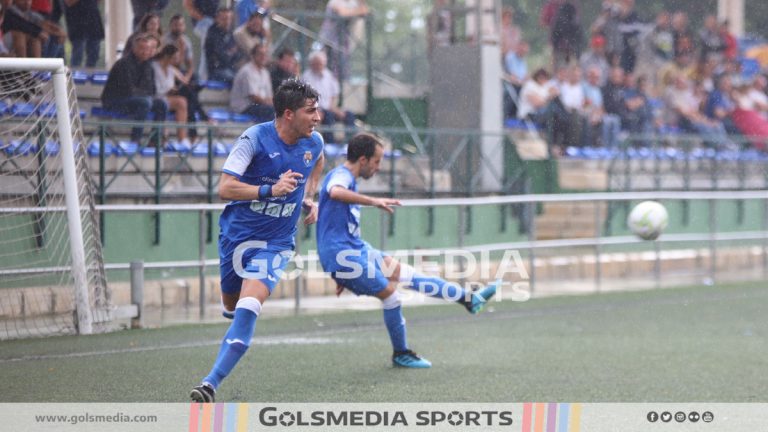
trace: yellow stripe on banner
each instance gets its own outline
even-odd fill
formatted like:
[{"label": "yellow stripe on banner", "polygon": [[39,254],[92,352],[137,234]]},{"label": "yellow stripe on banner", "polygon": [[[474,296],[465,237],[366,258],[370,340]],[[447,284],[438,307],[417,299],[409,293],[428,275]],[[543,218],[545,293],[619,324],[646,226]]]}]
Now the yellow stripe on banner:
[{"label": "yellow stripe on banner", "polygon": [[202,403],[203,409],[202,415],[201,426],[200,432],[211,432],[213,403]]},{"label": "yellow stripe on banner", "polygon": [[569,432],[580,432],[580,424],[581,408],[581,404],[577,403],[571,404],[571,414]]},{"label": "yellow stripe on banner", "polygon": [[238,405],[237,428],[237,432],[247,432],[248,420],[248,413],[249,407],[247,403],[240,403]]},{"label": "yellow stripe on banner", "polygon": [[546,408],[546,403],[535,403],[535,415],[534,428],[534,432],[543,432],[544,428]]}]

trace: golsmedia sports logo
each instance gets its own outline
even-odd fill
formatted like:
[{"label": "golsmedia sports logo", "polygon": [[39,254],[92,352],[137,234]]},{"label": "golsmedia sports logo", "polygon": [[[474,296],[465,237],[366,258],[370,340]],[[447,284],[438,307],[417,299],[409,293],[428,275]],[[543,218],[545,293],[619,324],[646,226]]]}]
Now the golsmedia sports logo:
[{"label": "golsmedia sports logo", "polygon": [[258,410],[258,420],[260,425],[270,427],[323,426],[345,427],[420,426],[438,426],[442,425],[479,427],[486,426],[509,426],[513,424],[513,411],[475,411],[471,410],[461,411],[452,411],[424,410],[412,413],[396,410],[315,410],[309,411],[295,410],[281,410],[273,406],[266,406]]}]

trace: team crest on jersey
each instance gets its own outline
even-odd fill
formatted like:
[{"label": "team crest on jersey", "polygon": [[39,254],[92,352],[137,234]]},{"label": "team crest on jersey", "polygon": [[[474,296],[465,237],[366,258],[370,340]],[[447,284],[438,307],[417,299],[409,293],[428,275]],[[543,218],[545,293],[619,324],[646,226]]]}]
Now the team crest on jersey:
[{"label": "team crest on jersey", "polygon": [[305,165],[305,166],[309,167],[312,161],[313,157],[311,151],[306,151],[304,154],[304,158],[303,158]]}]

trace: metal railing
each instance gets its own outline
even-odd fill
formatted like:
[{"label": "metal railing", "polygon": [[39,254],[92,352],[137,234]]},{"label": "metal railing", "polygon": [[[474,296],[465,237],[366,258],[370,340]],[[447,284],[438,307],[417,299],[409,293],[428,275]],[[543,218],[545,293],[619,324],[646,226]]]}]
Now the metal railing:
[{"label": "metal railing", "polygon": [[[495,252],[513,250],[527,252],[529,283],[531,294],[536,292],[537,277],[536,273],[537,251],[547,249],[559,251],[578,250],[594,256],[594,292],[600,292],[603,278],[601,257],[606,247],[636,245],[644,242],[633,236],[604,236],[600,204],[654,199],[666,201],[702,200],[707,202],[708,214],[708,230],[704,232],[679,234],[667,233],[651,243],[655,254],[654,262],[653,281],[659,287],[662,276],[661,257],[661,246],[694,242],[706,242],[710,258],[708,276],[712,282],[718,278],[717,261],[718,242],[759,242],[763,278],[768,276],[768,190],[756,191],[676,192],[643,192],[502,196],[492,197],[402,200],[403,206],[420,208],[456,207],[459,222],[456,226],[456,248],[471,253]],[[536,219],[532,218],[526,234],[528,240],[475,245],[464,244],[468,228],[467,209],[477,206],[506,206],[516,204],[525,206],[527,212],[534,213],[536,205],[546,203],[594,203],[595,234],[592,238],[538,240]],[[195,260],[168,262],[150,262],[141,264],[144,269],[197,269],[200,286],[200,314],[205,314],[205,281],[209,267],[218,265],[218,259],[207,259],[205,227],[208,212],[223,210],[224,204],[196,204],[178,205],[99,205],[96,210],[103,213],[128,212],[198,212],[199,259]],[[734,200],[756,200],[762,203],[762,212],[759,216],[759,229],[747,231],[718,232],[717,223],[718,202]],[[302,293],[302,286],[306,286],[306,273],[294,280],[295,311],[299,310]],[[20,213],[64,211],[60,208],[3,208],[0,213]],[[0,273],[0,279],[5,275],[31,273],[39,273],[42,269],[2,269]],[[104,266],[108,270],[136,270],[136,264],[126,263],[111,263]],[[386,239],[391,225],[384,223],[379,225],[381,239]],[[316,260],[315,256],[300,255],[304,262]],[[53,272],[67,271],[66,267],[42,270]],[[297,235],[297,248],[301,250],[301,235]],[[382,240],[381,248],[386,249],[386,242]]]}]

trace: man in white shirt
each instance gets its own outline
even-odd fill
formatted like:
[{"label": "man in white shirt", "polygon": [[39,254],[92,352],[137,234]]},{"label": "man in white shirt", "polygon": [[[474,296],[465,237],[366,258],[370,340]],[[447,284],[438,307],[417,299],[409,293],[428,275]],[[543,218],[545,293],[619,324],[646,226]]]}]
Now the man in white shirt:
[{"label": "man in white shirt", "polygon": [[[330,70],[326,67],[327,61],[326,54],[321,51],[314,51],[309,56],[309,69],[303,73],[302,79],[318,91],[320,95],[319,105],[322,111],[322,125],[332,125],[338,122],[343,122],[347,128],[354,128],[355,124],[355,117],[353,113],[345,111],[338,106],[338,98],[340,94],[340,87],[338,81]],[[335,141],[332,133],[324,133],[323,136],[326,142],[333,142]]]},{"label": "man in white shirt", "polygon": [[251,115],[258,122],[271,121],[275,115],[273,104],[273,92],[270,75],[266,66],[267,60],[267,54],[265,46],[257,43],[251,50],[251,61],[242,66],[235,76],[230,94],[230,109],[235,112]]}]

